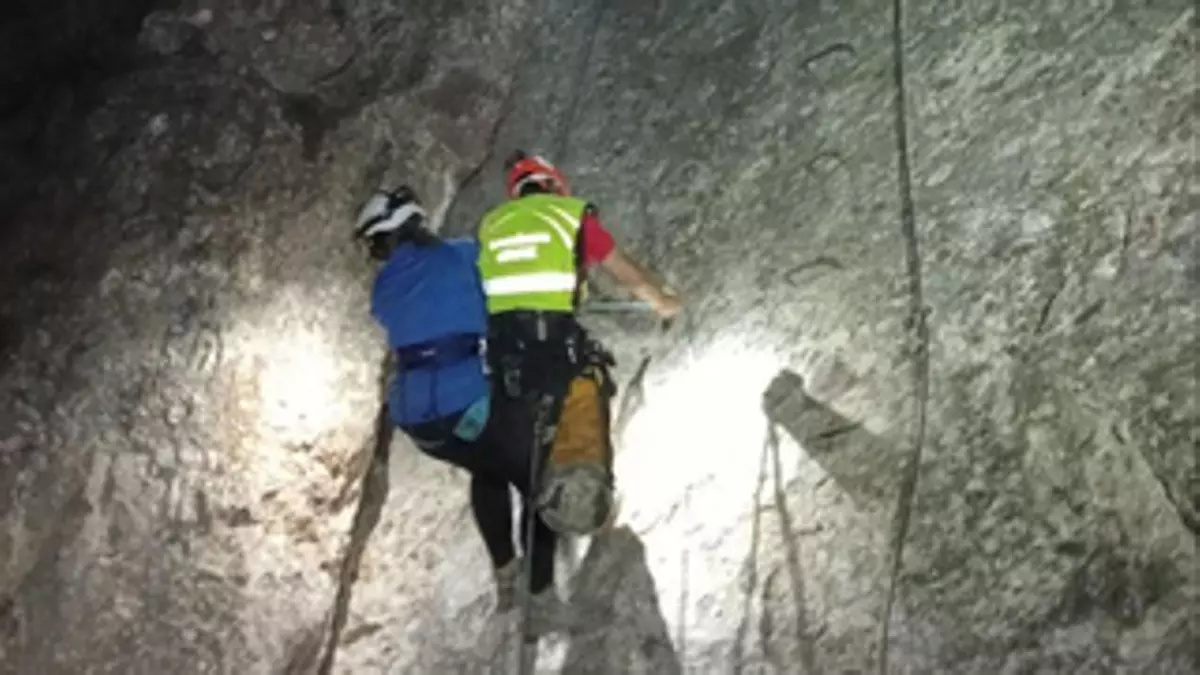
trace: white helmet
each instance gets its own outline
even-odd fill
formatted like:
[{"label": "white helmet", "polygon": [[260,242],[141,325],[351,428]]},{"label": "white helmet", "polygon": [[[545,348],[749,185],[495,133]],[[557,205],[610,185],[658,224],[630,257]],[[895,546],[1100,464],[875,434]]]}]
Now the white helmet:
[{"label": "white helmet", "polygon": [[360,210],[356,223],[355,236],[364,239],[371,239],[379,235],[398,231],[407,228],[414,229],[423,224],[426,214],[420,206],[412,189],[406,185],[392,191],[381,190],[373,193]]}]

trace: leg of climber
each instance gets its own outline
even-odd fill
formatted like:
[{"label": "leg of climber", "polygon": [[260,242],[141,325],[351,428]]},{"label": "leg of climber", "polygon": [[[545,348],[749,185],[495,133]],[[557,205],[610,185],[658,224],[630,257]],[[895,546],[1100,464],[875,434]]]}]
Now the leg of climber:
[{"label": "leg of climber", "polygon": [[[506,397],[494,391],[489,423],[480,437],[475,455],[485,466],[475,473],[471,484],[472,507],[494,566],[497,585],[498,611],[508,611],[514,604],[522,561],[517,551],[524,548],[530,513],[525,504],[530,494],[530,459],[533,446],[533,418],[524,402]],[[524,590],[537,594],[553,586],[556,534],[535,516],[530,561],[532,568],[529,586]],[[516,534],[520,542],[520,549],[514,545],[512,525],[512,503],[510,485],[516,488],[522,498],[521,527]]]},{"label": "leg of climber", "polygon": [[470,492],[471,511],[492,564],[496,593],[496,611],[501,614],[514,608],[521,563],[513,544],[512,507],[509,485],[518,481],[520,472],[512,469],[518,458],[512,458],[515,448],[503,442],[504,432],[498,428],[512,423],[504,408],[494,409],[478,439],[473,442],[462,441],[450,432],[459,421],[457,416],[425,424],[406,430],[426,455],[466,470],[471,475]]},{"label": "leg of climber", "polygon": [[561,344],[540,345],[530,350],[528,361],[536,372],[530,379],[530,389],[552,402],[545,412],[549,417],[544,429],[537,430],[542,443],[538,446],[540,471],[537,480],[529,490],[531,509],[536,513],[531,578],[531,593],[529,613],[529,628],[531,636],[541,636],[553,631],[575,632],[586,627],[583,617],[561,597],[552,582],[556,544],[564,532],[553,527],[539,501],[556,440],[563,431],[563,407],[573,375],[576,369]]},{"label": "leg of climber", "polygon": [[[497,394],[494,398],[493,418],[485,439],[492,451],[495,473],[503,477],[506,482],[516,488],[522,498],[520,539],[520,546],[525,547],[523,538],[531,514],[526,506],[532,489],[529,483],[534,419],[524,402]],[[539,518],[535,518],[533,536],[533,572],[531,585],[536,593],[553,583],[553,561],[556,539],[555,534]],[[512,506],[509,493],[506,486],[504,507],[507,518],[511,514]]]},{"label": "leg of climber", "polygon": [[533,528],[534,527],[529,591],[535,596],[542,593],[553,586],[554,580],[554,558],[557,541],[555,533],[549,529],[536,513],[529,513],[530,509],[523,505],[522,510],[522,531],[530,524],[526,521],[530,516],[534,517]]},{"label": "leg of climber", "polygon": [[496,589],[496,612],[501,613],[509,611],[515,606],[516,594],[520,568],[520,560],[513,542],[512,520],[512,507],[508,481],[490,473],[473,473],[470,488],[470,500],[472,512],[493,566],[493,572]]},{"label": "leg of climber", "polygon": [[[558,537],[533,510],[533,545],[530,554],[529,613],[529,634],[535,638],[557,630],[569,631],[581,626],[568,604],[561,599],[554,583],[555,553]],[[527,500],[522,515],[523,533],[531,510]]]},{"label": "leg of climber", "polygon": [[[511,493],[507,482],[501,483],[477,475],[472,478],[471,493],[472,509],[494,567],[498,614],[514,609],[519,585],[521,561],[513,542]],[[529,592],[537,596],[554,584],[555,534],[538,517],[533,524],[534,528]],[[522,506],[521,533],[528,525],[529,510]]]},{"label": "leg of climber", "polygon": [[[553,423],[542,438],[544,442],[540,449],[542,471],[534,488],[538,527],[546,529],[546,537],[588,535],[610,522],[613,509],[612,488],[612,455],[609,434],[608,404],[614,389],[606,371],[612,360],[606,352],[582,338],[566,351],[552,347],[530,349],[527,355],[531,368],[537,371],[529,386],[556,401],[550,412]],[[606,622],[611,618],[608,613],[570,605],[561,598],[552,584],[539,586],[537,569],[531,572],[534,583],[529,610],[529,634],[535,637],[557,630],[575,633]],[[535,546],[533,563],[544,562],[547,578],[553,571],[553,549],[544,555]],[[579,358],[569,357],[574,351]]]}]

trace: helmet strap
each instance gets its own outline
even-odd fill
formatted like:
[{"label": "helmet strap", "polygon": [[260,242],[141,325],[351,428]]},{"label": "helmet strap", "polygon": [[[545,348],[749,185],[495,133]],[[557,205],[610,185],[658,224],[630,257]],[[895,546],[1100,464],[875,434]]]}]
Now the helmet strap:
[{"label": "helmet strap", "polygon": [[370,238],[368,244],[368,250],[370,258],[377,261],[386,261],[391,255],[402,243],[398,230],[378,234]]},{"label": "helmet strap", "polygon": [[551,186],[553,179],[548,176],[534,174],[530,174],[519,181],[514,187],[517,196],[521,197],[532,194],[546,194],[555,192]]}]

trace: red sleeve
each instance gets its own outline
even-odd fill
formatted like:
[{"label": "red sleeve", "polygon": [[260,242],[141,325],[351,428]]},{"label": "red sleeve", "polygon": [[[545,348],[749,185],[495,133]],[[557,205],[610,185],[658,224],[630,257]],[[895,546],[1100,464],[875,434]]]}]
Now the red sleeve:
[{"label": "red sleeve", "polygon": [[584,267],[591,268],[603,262],[611,254],[615,247],[615,242],[613,236],[600,222],[594,208],[589,208],[584,214],[581,225],[584,248],[583,255]]}]

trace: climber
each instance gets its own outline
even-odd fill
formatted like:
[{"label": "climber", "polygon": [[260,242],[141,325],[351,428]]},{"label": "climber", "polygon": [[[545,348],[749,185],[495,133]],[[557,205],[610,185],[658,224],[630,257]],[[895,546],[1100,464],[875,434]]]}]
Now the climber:
[{"label": "climber", "polygon": [[[441,239],[425,226],[425,214],[411,189],[406,187],[373,193],[362,207],[357,218],[356,237],[368,247],[370,257],[382,264],[375,279],[371,297],[371,314],[384,328],[397,367],[388,392],[387,413],[423,453],[466,470],[470,475],[470,505],[494,569],[497,613],[507,612],[514,607],[522,564],[514,548],[509,483],[528,496],[532,424],[524,406],[492,396],[483,358],[487,313],[476,265],[478,245],[471,239]],[[553,561],[555,534],[535,517],[531,559]],[[532,584],[539,589],[553,584],[553,564],[536,566]],[[528,508],[522,514],[523,520],[535,514]]]},{"label": "climber", "polygon": [[533,478],[539,516],[559,534],[588,535],[610,523],[615,515],[611,441],[609,433],[609,402],[615,391],[608,369],[615,364],[610,354],[588,336],[575,317],[587,270],[599,266],[666,320],[682,311],[681,300],[650,279],[650,275],[615,244],[613,237],[600,223],[595,205],[571,196],[567,179],[545,159],[517,150],[506,162],[506,192],[509,200],[484,215],[479,230],[480,254],[479,263],[489,314],[489,357],[498,392],[534,403],[532,412],[542,423],[537,466],[546,465]]}]

